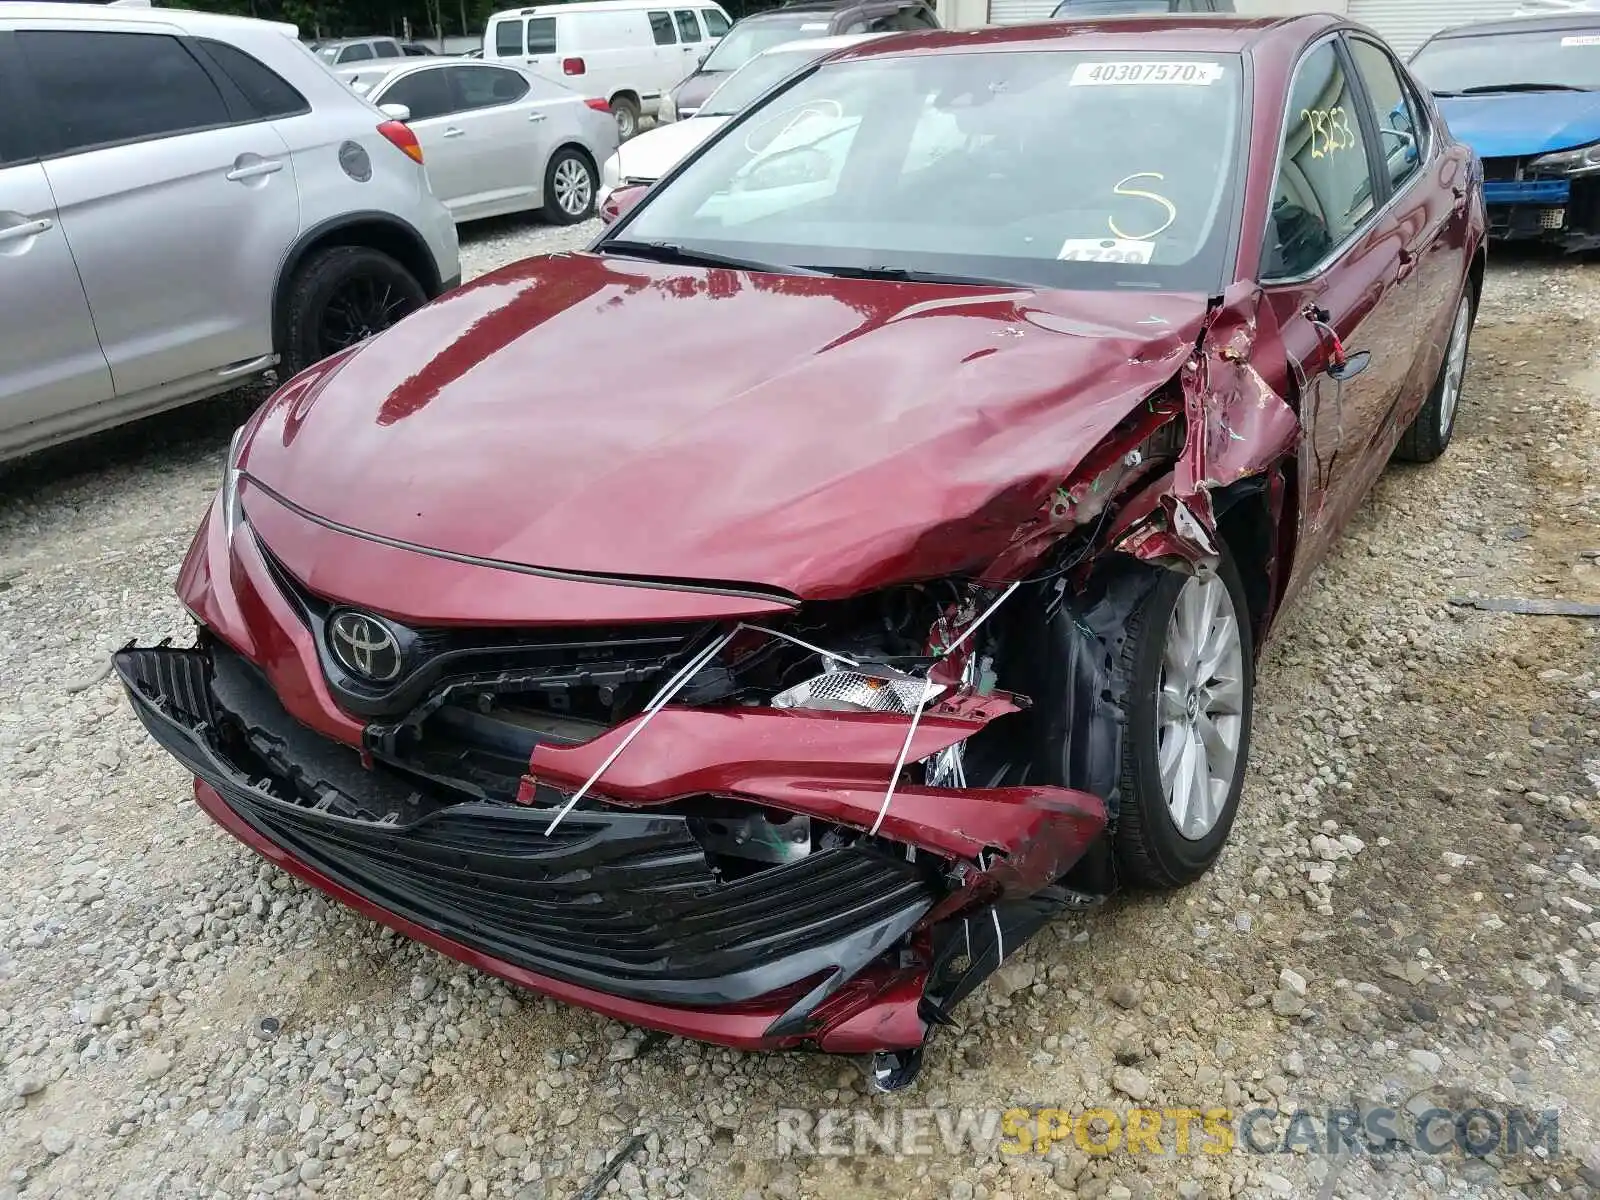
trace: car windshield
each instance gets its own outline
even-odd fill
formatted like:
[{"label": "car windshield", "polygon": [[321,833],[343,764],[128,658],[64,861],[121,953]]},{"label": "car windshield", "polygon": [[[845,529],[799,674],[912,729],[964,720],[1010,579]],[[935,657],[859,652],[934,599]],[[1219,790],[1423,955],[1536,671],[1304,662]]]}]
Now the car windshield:
[{"label": "car windshield", "polygon": [[843,274],[956,276],[1034,285],[1214,290],[1221,279],[1232,215],[1242,116],[1240,60],[1235,56],[1030,52],[957,53],[856,59],[823,64],[729,123],[693,161],[616,225],[608,241],[688,258],[714,256]]},{"label": "car windshield", "polygon": [[766,18],[759,21],[737,23],[712,51],[702,68],[709,72],[738,70],[763,50],[805,37],[825,35],[829,27],[828,15],[807,13],[785,18]]},{"label": "car windshield", "polygon": [[1443,95],[1503,90],[1574,89],[1590,90],[1600,88],[1600,26],[1583,29],[1548,29],[1514,33],[1438,38],[1423,46],[1409,64],[1414,76],[1434,93]]},{"label": "car windshield", "polygon": [[326,45],[318,48],[315,52],[326,63],[333,64],[337,62],[342,46],[336,45]]},{"label": "car windshield", "polygon": [[761,53],[732,74],[706,99],[696,116],[728,116],[736,113],[807,62],[821,56],[821,52],[813,50],[779,50]]}]

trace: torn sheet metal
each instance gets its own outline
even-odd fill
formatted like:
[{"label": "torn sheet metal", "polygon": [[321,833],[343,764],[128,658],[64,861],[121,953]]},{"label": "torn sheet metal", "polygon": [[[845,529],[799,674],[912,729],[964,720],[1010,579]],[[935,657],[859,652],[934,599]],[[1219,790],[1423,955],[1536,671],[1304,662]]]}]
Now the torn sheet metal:
[{"label": "torn sheet metal", "polygon": [[[1262,472],[1295,450],[1301,431],[1299,419],[1287,402],[1272,389],[1251,361],[1277,339],[1276,327],[1256,285],[1243,283],[1232,286],[1216,305],[1201,331],[1198,347],[1178,375],[1187,423],[1186,442],[1166,488],[1148,490],[1123,511],[1114,543],[1116,548],[1143,560],[1189,570],[1213,567],[1217,561],[1216,522],[1210,493]],[[1263,331],[1257,321],[1264,317],[1269,326]]]}]

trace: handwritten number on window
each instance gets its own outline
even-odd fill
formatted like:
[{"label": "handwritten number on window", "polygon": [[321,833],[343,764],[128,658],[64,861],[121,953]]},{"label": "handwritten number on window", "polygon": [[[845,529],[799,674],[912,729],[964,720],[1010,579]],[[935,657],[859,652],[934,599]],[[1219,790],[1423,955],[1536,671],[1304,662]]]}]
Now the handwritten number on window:
[{"label": "handwritten number on window", "polygon": [[1312,159],[1320,159],[1341,151],[1355,148],[1357,144],[1356,134],[1350,124],[1348,112],[1342,105],[1327,109],[1301,109],[1300,117],[1311,127],[1310,151]]}]

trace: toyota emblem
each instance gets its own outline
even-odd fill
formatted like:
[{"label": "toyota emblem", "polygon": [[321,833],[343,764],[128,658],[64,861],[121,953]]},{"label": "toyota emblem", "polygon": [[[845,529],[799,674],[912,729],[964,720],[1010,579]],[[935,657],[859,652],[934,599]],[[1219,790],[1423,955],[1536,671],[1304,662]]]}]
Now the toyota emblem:
[{"label": "toyota emblem", "polygon": [[400,674],[403,663],[400,645],[393,632],[379,619],[357,612],[345,611],[334,617],[329,628],[330,647],[339,664],[350,673],[370,682],[381,683],[392,681]]}]

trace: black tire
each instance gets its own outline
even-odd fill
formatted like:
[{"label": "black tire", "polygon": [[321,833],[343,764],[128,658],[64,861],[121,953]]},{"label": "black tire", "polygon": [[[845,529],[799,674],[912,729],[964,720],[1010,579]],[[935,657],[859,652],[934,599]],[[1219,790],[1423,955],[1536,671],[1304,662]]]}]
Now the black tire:
[{"label": "black tire", "polygon": [[[1401,461],[1420,463],[1432,462],[1441,456],[1450,443],[1459,412],[1460,393],[1463,386],[1471,333],[1475,321],[1476,297],[1470,282],[1458,305],[1445,355],[1428,397],[1411,424],[1402,435],[1396,446],[1393,457]],[[1444,409],[1452,361],[1452,350],[1457,321],[1461,320],[1461,309],[1465,309],[1465,329],[1461,349],[1460,376],[1457,380],[1455,401],[1450,405],[1447,419]]]},{"label": "black tire", "polygon": [[282,377],[294,374],[337,351],[384,330],[428,302],[422,284],[398,262],[382,252],[363,246],[335,246],[313,252],[296,270],[285,300],[284,343],[280,349]]},{"label": "black tire", "polygon": [[1241,726],[1231,782],[1214,825],[1205,836],[1192,840],[1181,833],[1169,811],[1158,764],[1159,733],[1158,702],[1169,621],[1188,577],[1167,570],[1128,618],[1116,676],[1128,681],[1123,705],[1126,723],[1121,749],[1120,806],[1112,840],[1122,882],[1135,886],[1162,889],[1179,888],[1199,878],[1212,866],[1228,839],[1237,810],[1248,760],[1253,709],[1253,640],[1248,607],[1238,569],[1224,546],[1217,573],[1232,604],[1241,644]]},{"label": "black tire", "polygon": [[[545,202],[540,211],[543,219],[550,224],[563,225],[575,224],[591,218],[595,212],[595,204],[598,188],[598,176],[593,164],[586,154],[572,147],[562,147],[552,154],[546,168],[543,194]],[[575,171],[582,171],[584,195],[581,207],[568,209],[562,195],[577,197],[575,193],[558,191],[560,176]]]},{"label": "black tire", "polygon": [[619,95],[609,99],[609,105],[617,123],[619,140],[626,141],[638,132],[641,112],[639,102],[630,96]]}]

